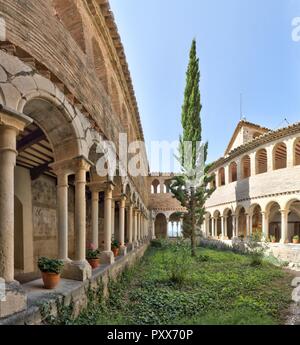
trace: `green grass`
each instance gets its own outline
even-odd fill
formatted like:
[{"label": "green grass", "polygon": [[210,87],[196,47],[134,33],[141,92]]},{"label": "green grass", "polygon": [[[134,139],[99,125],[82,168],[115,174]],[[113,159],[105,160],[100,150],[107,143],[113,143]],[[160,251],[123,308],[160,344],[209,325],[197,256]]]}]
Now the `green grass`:
[{"label": "green grass", "polygon": [[197,249],[197,258],[188,261],[188,273],[183,282],[177,284],[170,277],[170,269],[174,268],[173,262],[184,253],[175,252],[169,248],[150,248],[143,259],[132,269],[125,272],[117,283],[110,283],[110,298],[105,302],[91,304],[74,322],[75,324],[122,325],[138,324],[173,325],[269,325],[282,323],[285,312],[290,302],[291,292],[290,284],[291,276],[280,268],[264,262],[262,266],[254,267],[250,265],[250,258],[244,255],[201,248]]}]

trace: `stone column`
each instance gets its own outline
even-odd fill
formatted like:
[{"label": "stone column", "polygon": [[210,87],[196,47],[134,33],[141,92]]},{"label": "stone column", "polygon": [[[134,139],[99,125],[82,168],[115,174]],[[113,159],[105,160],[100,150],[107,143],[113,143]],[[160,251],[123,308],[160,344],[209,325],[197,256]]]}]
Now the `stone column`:
[{"label": "stone column", "polygon": [[7,114],[3,112],[3,106],[1,106],[0,115],[0,277],[4,284],[5,290],[5,297],[2,301],[0,298],[0,318],[26,309],[26,297],[19,283],[14,280],[14,170],[16,163],[16,158],[17,154],[16,147],[16,139],[19,132],[24,130],[25,126],[32,122],[29,118],[20,114],[9,113]]},{"label": "stone column", "polygon": [[232,215],[232,236],[233,238],[238,236],[236,236],[237,234],[237,227],[236,216],[234,215]]},{"label": "stone column", "polygon": [[128,239],[129,245],[133,250],[133,207],[131,203],[130,203],[128,207],[128,218],[127,227]]},{"label": "stone column", "polygon": [[249,214],[245,214],[246,218],[246,235],[247,237],[250,236],[250,216]]},{"label": "stone column", "polygon": [[138,245],[137,240],[137,213],[136,209],[133,209],[133,238],[134,246],[137,246]]},{"label": "stone column", "polygon": [[224,216],[224,228],[225,238],[228,239],[228,234],[227,225],[227,221],[228,217],[226,216]]},{"label": "stone column", "polygon": [[75,254],[74,256],[75,260],[71,264],[69,268],[64,273],[64,277],[73,279],[83,281],[91,277],[91,268],[86,259],[86,173],[90,168],[91,164],[87,162],[88,161],[81,157],[74,160],[74,164],[75,174],[75,221],[74,228],[75,236]]},{"label": "stone column", "polygon": [[252,236],[253,232],[253,216],[251,213],[249,216],[249,225],[250,227],[249,232],[250,230],[249,235]]},{"label": "stone column", "polygon": [[211,225],[212,231],[212,237],[215,237],[215,219],[213,216],[211,219],[211,223],[212,227]]},{"label": "stone column", "polygon": [[281,210],[281,236],[280,243],[286,243],[288,238],[287,234],[288,230],[288,210]]},{"label": "stone column", "polygon": [[99,191],[95,190],[92,190],[92,241],[93,245],[97,248],[99,248]]},{"label": "stone column", "polygon": [[152,239],[156,239],[155,228],[155,216],[153,213],[151,221],[152,222],[151,226],[152,224]]},{"label": "stone column", "polygon": [[114,256],[112,251],[111,250],[112,228],[112,223],[111,225],[112,217],[112,197],[114,187],[110,182],[105,190],[104,212],[104,250],[101,254],[101,262],[110,264],[114,262]]},{"label": "stone column", "polygon": [[136,229],[137,233],[137,240],[140,244],[141,237],[140,236],[140,212],[138,209],[137,214],[137,231]]},{"label": "stone column", "polygon": [[221,233],[222,233],[221,235],[221,239],[224,240],[225,238],[225,230],[224,221],[225,219],[222,215],[221,218]]},{"label": "stone column", "polygon": [[265,241],[269,236],[269,221],[268,217],[269,219],[267,212],[261,212],[262,216],[262,236]]},{"label": "stone column", "polygon": [[122,255],[126,255],[127,252],[125,244],[125,208],[126,198],[125,196],[121,196],[121,199],[119,205],[119,232],[120,250],[120,254]]},{"label": "stone column", "polygon": [[117,239],[115,235],[115,200],[112,199],[111,204],[111,240],[113,239]]},{"label": "stone column", "polygon": [[65,261],[69,261],[68,256],[68,175],[64,172],[57,172],[57,212],[58,234],[58,258]]}]

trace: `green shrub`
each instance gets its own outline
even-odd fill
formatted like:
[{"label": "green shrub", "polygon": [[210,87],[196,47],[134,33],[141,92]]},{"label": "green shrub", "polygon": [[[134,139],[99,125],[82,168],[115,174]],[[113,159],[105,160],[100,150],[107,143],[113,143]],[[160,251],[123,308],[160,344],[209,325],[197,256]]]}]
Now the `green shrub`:
[{"label": "green shrub", "polygon": [[197,255],[196,260],[199,262],[205,262],[209,261],[209,257],[208,255],[200,254],[201,255]]},{"label": "green shrub", "polygon": [[150,243],[152,247],[160,248],[162,247],[162,243],[160,239],[152,239]]},{"label": "green shrub", "polygon": [[42,273],[43,272],[60,274],[64,265],[63,261],[56,259],[52,259],[45,257],[40,257],[38,260],[38,266]]}]

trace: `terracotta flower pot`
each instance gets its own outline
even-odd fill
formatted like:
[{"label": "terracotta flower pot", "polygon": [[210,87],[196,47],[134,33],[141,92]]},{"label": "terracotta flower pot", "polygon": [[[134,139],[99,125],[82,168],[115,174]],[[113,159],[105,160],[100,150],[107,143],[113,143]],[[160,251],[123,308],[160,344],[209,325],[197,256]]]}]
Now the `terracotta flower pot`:
[{"label": "terracotta flower pot", "polygon": [[114,255],[114,257],[117,257],[119,254],[119,248],[112,248],[112,251]]},{"label": "terracotta flower pot", "polygon": [[92,268],[93,269],[94,269],[100,266],[100,259],[87,259],[88,262]]},{"label": "terracotta flower pot", "polygon": [[53,289],[57,286],[60,281],[60,274],[58,274],[50,272],[42,272],[42,277],[44,284],[45,289]]},{"label": "terracotta flower pot", "polygon": [[293,239],[293,244],[299,244],[299,240],[297,239]]}]

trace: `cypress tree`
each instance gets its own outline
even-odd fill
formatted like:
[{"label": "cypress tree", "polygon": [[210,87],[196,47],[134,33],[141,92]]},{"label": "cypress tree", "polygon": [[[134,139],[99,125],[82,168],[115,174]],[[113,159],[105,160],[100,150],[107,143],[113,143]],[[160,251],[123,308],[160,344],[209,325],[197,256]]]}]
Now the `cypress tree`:
[{"label": "cypress tree", "polygon": [[[187,211],[184,215],[183,230],[184,237],[191,239],[191,250],[192,256],[196,256],[196,232],[200,227],[203,221],[205,210],[204,204],[207,199],[213,191],[213,190],[206,187],[212,178],[209,178],[207,174],[210,166],[205,166],[201,177],[197,172],[198,164],[205,164],[207,157],[208,144],[203,145],[203,155],[200,163],[199,156],[199,147],[202,137],[202,133],[200,114],[202,108],[201,104],[200,87],[200,79],[199,58],[197,57],[196,40],[194,39],[191,47],[188,67],[186,74],[186,85],[184,95],[184,100],[182,108],[181,123],[182,123],[183,133],[180,137],[179,156],[179,160],[181,164],[182,173],[173,179],[170,187],[174,197],[178,199],[183,207],[186,207]],[[191,149],[185,155],[186,145],[190,141]],[[190,173],[192,170],[192,176]]]}]

